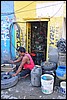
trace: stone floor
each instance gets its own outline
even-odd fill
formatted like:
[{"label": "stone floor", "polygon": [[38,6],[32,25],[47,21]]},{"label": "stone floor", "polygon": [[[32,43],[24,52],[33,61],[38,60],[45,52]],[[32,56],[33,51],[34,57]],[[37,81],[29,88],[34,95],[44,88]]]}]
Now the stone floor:
[{"label": "stone floor", "polygon": [[66,95],[60,93],[57,88],[59,86],[54,86],[54,88],[53,93],[49,94],[44,94],[42,91],[41,87],[35,87],[31,85],[31,81],[30,76],[27,77],[23,79],[20,79],[16,85],[8,89],[1,90],[1,99],[66,99]]}]

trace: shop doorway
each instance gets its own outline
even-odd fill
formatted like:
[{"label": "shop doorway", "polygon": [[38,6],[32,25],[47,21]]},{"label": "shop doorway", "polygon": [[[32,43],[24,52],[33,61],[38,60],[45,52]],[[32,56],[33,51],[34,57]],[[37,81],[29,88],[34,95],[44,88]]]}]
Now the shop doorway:
[{"label": "shop doorway", "polygon": [[28,25],[28,51],[31,55],[35,63],[35,64],[39,64],[40,66],[41,62],[46,61],[47,45],[47,35],[48,25],[48,21],[39,21],[41,22],[37,21],[35,22],[29,22]]}]

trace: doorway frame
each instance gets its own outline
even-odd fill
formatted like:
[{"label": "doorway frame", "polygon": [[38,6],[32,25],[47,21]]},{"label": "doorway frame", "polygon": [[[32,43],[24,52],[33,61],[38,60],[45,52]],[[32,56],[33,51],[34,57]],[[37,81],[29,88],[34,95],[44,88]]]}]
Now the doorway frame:
[{"label": "doorway frame", "polygon": [[47,46],[46,51],[47,49],[46,54],[46,60],[47,62],[49,58],[48,57],[48,51],[50,38],[50,18],[24,18],[24,19],[26,22],[26,28],[27,40],[27,48],[26,46],[27,50],[28,53],[28,32],[27,23],[29,23],[39,21],[39,22],[42,21],[47,21],[48,23],[47,38]]}]

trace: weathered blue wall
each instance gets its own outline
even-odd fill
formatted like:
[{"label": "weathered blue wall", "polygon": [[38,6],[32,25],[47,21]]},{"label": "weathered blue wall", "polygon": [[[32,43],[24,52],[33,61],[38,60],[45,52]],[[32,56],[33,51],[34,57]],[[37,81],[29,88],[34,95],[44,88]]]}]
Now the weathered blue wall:
[{"label": "weathered blue wall", "polygon": [[[14,27],[13,29],[12,27],[10,31],[10,25],[14,22],[14,1],[1,1],[1,62],[4,62],[5,60],[9,61],[7,60],[12,59],[12,53],[14,58],[15,56],[15,49],[16,48],[12,47],[11,42],[14,44],[12,45],[15,45],[15,41],[14,32]],[[11,40],[12,37],[12,41]]]}]

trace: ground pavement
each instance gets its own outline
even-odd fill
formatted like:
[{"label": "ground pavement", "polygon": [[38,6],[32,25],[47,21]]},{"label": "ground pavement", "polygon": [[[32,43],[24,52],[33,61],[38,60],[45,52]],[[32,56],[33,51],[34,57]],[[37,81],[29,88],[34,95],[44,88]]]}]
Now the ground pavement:
[{"label": "ground pavement", "polygon": [[54,88],[53,93],[49,94],[44,94],[41,89],[41,87],[35,87],[31,85],[31,80],[29,75],[28,77],[20,79],[16,85],[12,87],[7,89],[1,90],[1,99],[66,99],[66,95],[61,94],[58,90],[56,86],[54,86]]}]

